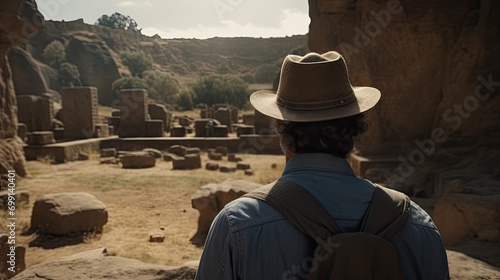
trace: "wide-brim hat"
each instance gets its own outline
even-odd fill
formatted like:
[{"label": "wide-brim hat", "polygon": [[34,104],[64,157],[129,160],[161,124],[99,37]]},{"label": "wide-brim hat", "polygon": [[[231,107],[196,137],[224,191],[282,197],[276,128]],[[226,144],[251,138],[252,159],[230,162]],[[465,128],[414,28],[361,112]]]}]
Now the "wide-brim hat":
[{"label": "wide-brim hat", "polygon": [[310,53],[304,56],[289,55],[285,58],[281,70],[279,83],[277,91],[261,90],[254,92],[250,97],[250,101],[254,108],[263,114],[276,119],[297,122],[309,122],[336,119],[356,115],[366,111],[375,106],[381,97],[381,93],[378,89],[371,87],[352,86],[349,79],[347,67],[343,57],[337,52],[331,51],[321,55],[317,53]]}]

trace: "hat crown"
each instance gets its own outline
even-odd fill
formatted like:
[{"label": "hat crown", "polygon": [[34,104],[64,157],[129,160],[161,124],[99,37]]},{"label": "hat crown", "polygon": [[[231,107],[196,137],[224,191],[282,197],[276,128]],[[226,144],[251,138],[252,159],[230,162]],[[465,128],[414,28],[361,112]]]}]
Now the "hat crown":
[{"label": "hat crown", "polygon": [[276,99],[276,102],[283,107],[296,110],[318,110],[332,108],[348,104],[356,100],[348,75],[346,64],[342,56],[336,52],[332,51],[321,55],[317,53],[310,53],[303,57],[294,55],[290,55],[286,57],[283,63]]},{"label": "hat crown", "polygon": [[253,93],[250,97],[250,101],[256,110],[272,118],[288,121],[301,122],[308,122],[337,119],[355,115],[366,111],[375,106],[380,99],[381,95],[380,91],[376,88],[364,86],[353,87],[350,82],[346,64],[343,58],[339,53],[333,51],[322,54],[310,53],[304,56],[288,55],[283,62],[280,75],[280,79],[277,92],[266,90],[260,90]]},{"label": "hat crown", "polygon": [[325,57],[317,53],[313,53],[315,52],[311,53],[310,53],[301,58],[299,61],[303,63],[308,63],[324,61],[328,61],[329,60]]}]

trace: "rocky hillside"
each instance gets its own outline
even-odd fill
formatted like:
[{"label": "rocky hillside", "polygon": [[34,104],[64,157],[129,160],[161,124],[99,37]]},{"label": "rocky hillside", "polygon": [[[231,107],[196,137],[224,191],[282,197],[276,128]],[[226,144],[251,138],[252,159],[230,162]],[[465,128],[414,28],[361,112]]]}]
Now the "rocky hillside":
[{"label": "rocky hillside", "polygon": [[104,104],[111,104],[111,83],[120,77],[129,74],[129,70],[123,66],[120,56],[124,51],[142,51],[153,57],[155,70],[166,72],[173,76],[181,87],[186,87],[200,77],[209,74],[231,74],[239,77],[250,83],[272,83],[280,66],[282,58],[290,52],[304,52],[307,39],[305,35],[282,38],[215,38],[202,40],[196,39],[179,39],[165,40],[157,36],[149,37],[138,32],[112,29],[86,24],[81,20],[67,22],[47,21],[45,29],[38,31],[24,48],[11,51],[9,55],[17,94],[39,94],[50,91],[57,92],[61,86],[57,78],[57,71],[43,62],[42,52],[47,45],[55,40],[62,42],[66,48],[66,60],[77,66],[80,73],[80,79],[83,85],[96,86],[99,90],[99,103]]}]

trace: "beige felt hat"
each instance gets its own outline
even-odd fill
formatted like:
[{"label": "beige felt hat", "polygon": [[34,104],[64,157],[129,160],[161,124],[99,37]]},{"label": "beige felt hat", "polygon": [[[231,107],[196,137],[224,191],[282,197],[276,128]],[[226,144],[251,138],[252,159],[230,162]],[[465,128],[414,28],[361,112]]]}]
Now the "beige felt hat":
[{"label": "beige felt hat", "polygon": [[381,95],[378,89],[371,87],[353,87],[350,82],[346,65],[343,57],[334,50],[323,54],[311,53],[304,56],[288,55],[285,59],[282,66],[279,84],[277,92],[265,90],[256,91],[250,97],[250,101],[255,109],[270,117],[281,120],[297,122],[309,122],[336,119],[355,115],[366,111],[375,106]]}]

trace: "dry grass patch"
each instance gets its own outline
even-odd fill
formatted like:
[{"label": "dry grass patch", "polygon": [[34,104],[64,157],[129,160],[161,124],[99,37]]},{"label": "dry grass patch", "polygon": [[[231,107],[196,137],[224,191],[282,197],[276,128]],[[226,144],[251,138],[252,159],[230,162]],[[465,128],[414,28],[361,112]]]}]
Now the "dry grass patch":
[{"label": "dry grass patch", "polygon": [[[26,262],[28,266],[91,249],[106,247],[111,254],[141,260],[147,262],[168,265],[179,265],[188,260],[199,259],[202,249],[190,243],[189,239],[195,234],[197,226],[198,211],[191,208],[191,196],[201,186],[208,183],[221,182],[228,179],[240,179],[265,184],[277,179],[283,170],[284,157],[271,155],[237,155],[250,164],[255,172],[255,176],[247,176],[240,170],[234,173],[224,173],[202,169],[186,171],[172,170],[172,163],[159,160],[154,168],[144,169],[123,169],[118,165],[99,164],[98,155],[91,155],[90,160],[73,162],[57,165],[37,161],[27,162],[32,178],[19,181],[17,190],[27,190],[31,193],[29,205],[19,207],[16,213],[18,218],[17,243],[28,247],[29,243],[35,239],[36,235],[22,236],[21,233],[29,227],[32,207],[35,199],[43,194],[61,192],[89,192],[107,204],[109,219],[101,234],[87,236],[83,243],[51,249],[44,249],[40,247],[29,247],[26,254]],[[154,232],[163,232],[166,240],[162,243],[149,243],[149,235]],[[206,154],[202,154],[203,164],[207,161]],[[271,164],[276,164],[278,168],[271,168]],[[222,160],[222,164],[233,164]],[[0,218],[5,219],[3,211]]]}]

